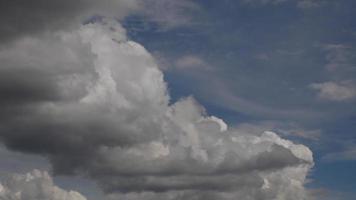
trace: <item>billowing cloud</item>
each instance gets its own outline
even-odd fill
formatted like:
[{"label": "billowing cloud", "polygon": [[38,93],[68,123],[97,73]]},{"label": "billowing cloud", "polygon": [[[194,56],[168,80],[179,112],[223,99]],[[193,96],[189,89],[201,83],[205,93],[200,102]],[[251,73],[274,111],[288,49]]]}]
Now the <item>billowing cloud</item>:
[{"label": "billowing cloud", "polygon": [[66,191],[55,185],[52,179],[47,172],[43,172],[38,170],[32,170],[34,171],[24,174],[14,174],[9,177],[3,181],[0,182],[0,199],[5,200],[37,200],[41,199],[46,200],[87,200],[84,196],[79,193],[75,191]]},{"label": "billowing cloud", "polygon": [[345,101],[353,99],[356,97],[356,90],[352,82],[350,81],[344,81],[339,83],[331,81],[330,82],[318,83],[314,83],[309,86],[312,89],[318,91],[318,97],[323,100],[334,101]]},{"label": "billowing cloud", "polygon": [[[251,199],[283,199],[298,200],[307,198],[304,185],[309,170],[313,164],[312,153],[307,147],[282,139],[273,132],[265,132],[258,134],[242,133],[227,126],[222,120],[214,116],[208,116],[202,106],[192,97],[184,98],[176,102],[171,102],[163,76],[151,55],[138,43],[128,40],[124,28],[114,21],[103,19],[102,21],[85,25],[74,31],[60,31],[40,37],[29,36],[12,42],[7,48],[0,51],[1,94],[6,94],[6,98],[2,98],[0,122],[1,141],[10,149],[27,153],[39,154],[48,158],[52,165],[54,174],[78,175],[93,179],[111,199]],[[83,198],[76,193],[72,198]]]}]

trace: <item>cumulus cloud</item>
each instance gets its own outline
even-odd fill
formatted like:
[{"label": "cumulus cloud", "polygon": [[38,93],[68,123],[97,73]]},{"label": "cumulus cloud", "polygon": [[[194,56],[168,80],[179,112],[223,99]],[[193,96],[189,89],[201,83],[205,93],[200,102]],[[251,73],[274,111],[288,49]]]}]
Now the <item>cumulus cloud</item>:
[{"label": "cumulus cloud", "polygon": [[38,199],[47,200],[87,200],[84,196],[79,193],[75,191],[66,191],[55,185],[52,179],[47,172],[43,172],[38,170],[32,170],[34,171],[24,174],[14,174],[9,177],[3,181],[0,182],[0,199],[5,200],[40,200]]},{"label": "cumulus cloud", "polygon": [[[60,31],[40,37],[32,36],[23,37],[9,44],[7,49],[0,49],[0,59],[2,64],[0,68],[1,79],[0,94],[7,94],[1,101],[0,138],[7,148],[21,152],[37,154],[47,157],[51,163],[54,174],[79,175],[93,179],[108,194],[108,198],[129,199],[263,199],[306,199],[306,193],[303,185],[309,170],[313,164],[312,153],[308,148],[283,139],[273,132],[265,132],[258,134],[241,133],[227,126],[224,121],[214,116],[208,116],[202,106],[192,97],[184,98],[176,102],[171,102],[163,76],[153,58],[143,46],[127,38],[124,28],[115,21],[104,19],[97,22],[81,26],[78,30]],[[46,180],[52,188],[50,179],[46,174],[34,172],[35,176]],[[85,199],[77,193],[63,193],[70,199]],[[31,195],[28,199],[37,197]]]},{"label": "cumulus cloud", "polygon": [[356,96],[356,90],[352,82],[348,81],[344,81],[339,83],[331,81],[327,82],[319,83],[314,83],[309,85],[310,88],[317,91],[318,98],[323,99],[321,100],[336,101],[344,101],[354,99]]}]

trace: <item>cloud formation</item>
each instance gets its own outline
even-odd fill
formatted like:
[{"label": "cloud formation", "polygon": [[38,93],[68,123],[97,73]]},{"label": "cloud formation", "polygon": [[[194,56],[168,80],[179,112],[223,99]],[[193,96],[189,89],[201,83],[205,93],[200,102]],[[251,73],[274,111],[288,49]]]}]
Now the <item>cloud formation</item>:
[{"label": "cloud formation", "polygon": [[87,200],[84,196],[79,193],[75,191],[67,191],[60,188],[54,184],[52,179],[47,172],[42,172],[38,170],[32,170],[34,171],[24,174],[14,174],[5,180],[0,183],[0,199],[5,200],[40,200],[38,199],[47,200]]},{"label": "cloud formation", "polygon": [[[109,199],[223,199],[306,199],[306,193],[303,185],[309,170],[313,164],[312,153],[307,147],[282,139],[274,133],[266,132],[259,134],[242,133],[230,128],[219,118],[207,115],[203,107],[191,96],[172,103],[162,74],[152,57],[143,46],[128,39],[124,28],[115,21],[104,19],[97,22],[81,26],[78,30],[60,31],[43,36],[27,36],[12,42],[7,49],[0,50],[0,59],[2,64],[0,68],[1,79],[0,94],[7,94],[1,99],[0,140],[10,149],[27,153],[37,154],[47,157],[51,163],[55,174],[78,175],[94,179],[107,194]],[[39,176],[52,183],[45,173],[33,172]],[[64,193],[74,199],[85,199],[77,194]]]}]

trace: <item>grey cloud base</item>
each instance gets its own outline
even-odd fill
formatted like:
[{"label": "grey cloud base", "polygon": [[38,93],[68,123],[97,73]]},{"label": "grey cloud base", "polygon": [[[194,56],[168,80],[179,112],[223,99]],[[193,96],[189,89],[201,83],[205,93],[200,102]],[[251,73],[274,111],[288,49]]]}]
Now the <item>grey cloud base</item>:
[{"label": "grey cloud base", "polygon": [[229,127],[219,118],[206,115],[203,107],[190,96],[170,105],[166,84],[162,74],[151,55],[138,43],[128,40],[124,29],[114,21],[104,20],[102,22],[87,24],[74,31],[59,31],[44,37],[24,37],[9,44],[9,48],[0,51],[0,59],[2,64],[0,68],[1,79],[0,94],[7,94],[1,99],[0,136],[2,142],[10,149],[27,153],[39,154],[48,158],[52,165],[54,174],[80,175],[94,179],[108,195],[108,199],[260,199],[282,199],[299,200],[307,198],[304,185],[309,170],[313,164],[312,153],[307,147],[282,139],[273,132],[265,132],[260,135],[241,133]]}]

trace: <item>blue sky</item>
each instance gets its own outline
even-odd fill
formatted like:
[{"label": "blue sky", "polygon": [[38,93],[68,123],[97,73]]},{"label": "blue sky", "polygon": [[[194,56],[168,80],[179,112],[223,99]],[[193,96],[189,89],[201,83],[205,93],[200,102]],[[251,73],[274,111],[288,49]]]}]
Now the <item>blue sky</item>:
[{"label": "blue sky", "polygon": [[189,22],[181,26],[165,28],[158,26],[156,21],[149,21],[139,16],[129,16],[123,23],[132,39],[144,45],[154,55],[164,69],[165,78],[168,83],[172,98],[177,99],[183,96],[192,95],[206,107],[208,113],[219,116],[234,126],[248,124],[268,127],[293,140],[307,145],[313,150],[316,164],[310,176],[311,180],[309,188],[321,188],[331,191],[345,199],[355,195],[356,161],[356,103],[355,98],[356,56],[355,52],[356,30],[355,12],[356,2],[351,0],[331,1],[298,1],[291,0],[283,1],[238,1],[224,0],[220,1],[203,0],[194,2],[199,6],[188,13],[191,17]]}]

